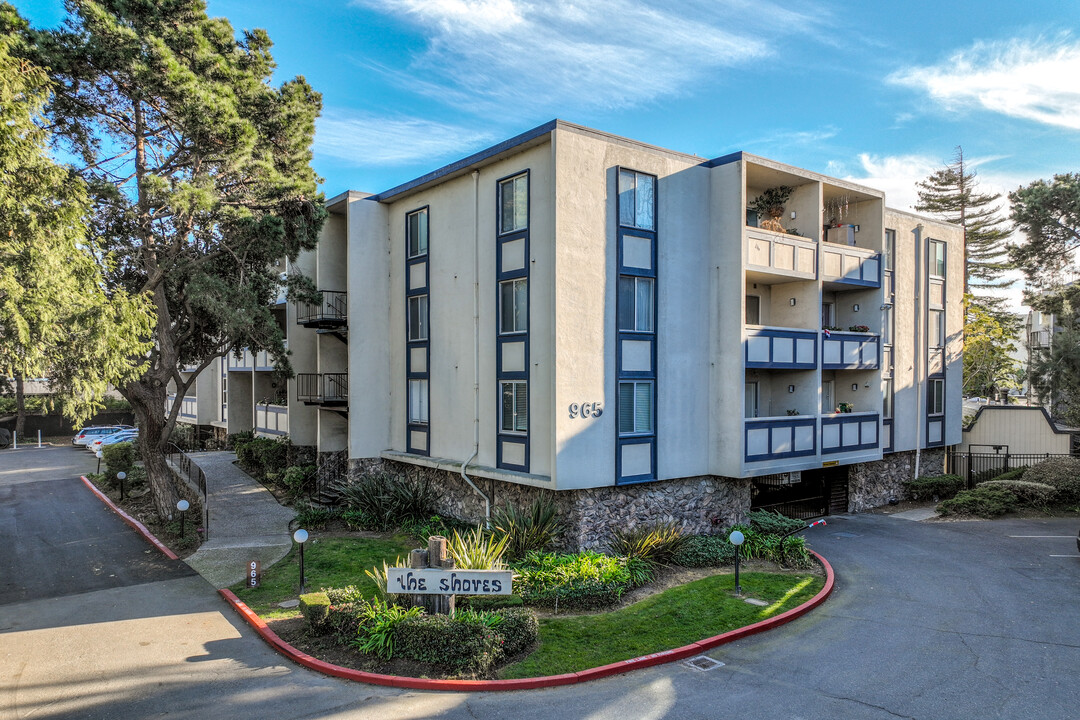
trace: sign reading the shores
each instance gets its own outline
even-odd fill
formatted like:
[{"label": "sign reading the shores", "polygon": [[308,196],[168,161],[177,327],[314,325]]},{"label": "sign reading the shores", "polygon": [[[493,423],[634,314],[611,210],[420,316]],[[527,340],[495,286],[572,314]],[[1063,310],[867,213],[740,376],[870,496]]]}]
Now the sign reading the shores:
[{"label": "sign reading the shores", "polygon": [[477,595],[511,595],[512,571],[480,570],[459,570],[388,568],[387,575],[387,592],[397,594],[434,594],[445,595],[454,594]]}]

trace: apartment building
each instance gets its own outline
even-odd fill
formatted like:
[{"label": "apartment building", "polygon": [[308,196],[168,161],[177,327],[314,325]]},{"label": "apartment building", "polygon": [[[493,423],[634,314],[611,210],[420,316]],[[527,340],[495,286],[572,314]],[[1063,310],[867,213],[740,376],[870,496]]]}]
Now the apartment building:
[{"label": "apartment building", "polygon": [[[299,263],[324,292],[324,306],[314,313],[291,306],[283,310],[297,379],[289,383],[286,420],[291,441],[327,452],[346,449],[351,474],[383,470],[430,478],[443,493],[443,511],[478,520],[502,502],[524,503],[546,490],[560,506],[570,542],[585,547],[604,545],[611,527],[672,519],[699,533],[741,518],[754,506],[805,516],[864,509],[900,496],[903,479],[942,471],[944,448],[961,440],[962,231],[957,227],[886,207],[883,192],[745,153],[707,159],[649,145],[556,120],[377,195],[347,192],[328,201],[332,215],[317,253]],[[263,395],[255,379],[234,416],[235,386],[246,367],[227,371],[230,431]],[[788,193],[777,217],[760,217],[746,208],[772,188]]]}]

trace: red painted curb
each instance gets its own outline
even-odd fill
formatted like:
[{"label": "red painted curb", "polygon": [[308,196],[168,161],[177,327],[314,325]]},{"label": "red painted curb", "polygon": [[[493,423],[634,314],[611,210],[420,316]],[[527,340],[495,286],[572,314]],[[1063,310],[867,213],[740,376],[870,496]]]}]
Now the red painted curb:
[{"label": "red painted curb", "polygon": [[149,531],[144,525],[116,505],[90,481],[84,476],[79,477],[93,493],[104,503],[116,513],[130,526],[142,535],[145,539],[156,547],[171,560],[177,560],[180,558],[152,534]]},{"label": "red painted curb", "polygon": [[769,619],[681,647],[578,672],[544,677],[502,680],[449,680],[416,678],[364,672],[326,663],[296,649],[284,641],[271,630],[268,625],[229,589],[217,590],[267,643],[284,656],[304,666],[339,678],[372,684],[414,689],[450,691],[499,691],[535,689],[575,684],[696,656],[707,650],[787,623],[803,615],[823,603],[834,589],[835,577],[832,567],[819,553],[809,551],[825,568],[826,578],[824,586],[814,597],[797,607]]}]

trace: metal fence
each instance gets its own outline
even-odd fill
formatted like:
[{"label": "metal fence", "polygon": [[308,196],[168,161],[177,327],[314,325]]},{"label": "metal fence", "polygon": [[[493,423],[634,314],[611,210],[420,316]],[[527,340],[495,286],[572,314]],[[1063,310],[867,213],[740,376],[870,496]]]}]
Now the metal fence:
[{"label": "metal fence", "polygon": [[195,486],[202,497],[204,540],[209,539],[209,514],[206,478],[205,474],[201,467],[196,463],[175,444],[170,442],[169,460],[183,475],[188,483]]},{"label": "metal fence", "polygon": [[1051,458],[1072,456],[1068,454],[1039,453],[1031,454],[1010,453],[1006,448],[1002,452],[986,453],[967,453],[956,451],[950,451],[947,456],[946,472],[964,478],[967,488],[970,489],[980,482],[992,479],[1009,471],[1032,466]]}]

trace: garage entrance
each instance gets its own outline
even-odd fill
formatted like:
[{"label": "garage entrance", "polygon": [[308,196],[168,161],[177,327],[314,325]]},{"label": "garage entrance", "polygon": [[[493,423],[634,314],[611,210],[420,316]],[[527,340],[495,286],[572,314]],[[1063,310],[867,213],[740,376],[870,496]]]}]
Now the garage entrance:
[{"label": "garage entrance", "polygon": [[806,519],[847,512],[848,496],[848,466],[837,466],[793,473],[777,474],[752,478],[755,490],[751,503],[751,510],[769,510],[797,519]]}]

